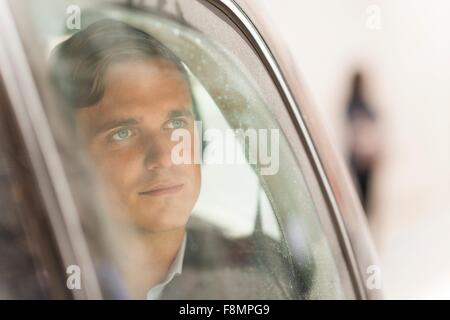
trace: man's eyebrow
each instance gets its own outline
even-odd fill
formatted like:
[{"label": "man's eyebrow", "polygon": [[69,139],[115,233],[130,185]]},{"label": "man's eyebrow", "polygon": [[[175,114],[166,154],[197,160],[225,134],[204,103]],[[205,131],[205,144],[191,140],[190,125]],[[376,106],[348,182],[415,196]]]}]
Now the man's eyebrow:
[{"label": "man's eyebrow", "polygon": [[118,127],[134,125],[138,124],[137,120],[133,118],[129,118],[127,119],[118,119],[104,122],[95,128],[94,127],[93,134],[95,135],[109,130]]},{"label": "man's eyebrow", "polygon": [[194,116],[194,114],[192,110],[190,109],[185,109],[183,110],[174,110],[169,112],[168,114],[168,118],[170,119],[183,116]]}]

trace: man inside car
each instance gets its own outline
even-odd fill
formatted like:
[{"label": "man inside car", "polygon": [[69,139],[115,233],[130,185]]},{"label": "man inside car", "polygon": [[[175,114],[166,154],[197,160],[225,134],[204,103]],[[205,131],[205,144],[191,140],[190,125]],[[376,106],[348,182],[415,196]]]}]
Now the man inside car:
[{"label": "man inside car", "polygon": [[[118,220],[135,229],[135,237],[129,241],[130,256],[123,256],[136,272],[130,281],[136,296],[152,299],[177,298],[247,298],[256,292],[263,298],[289,298],[301,296],[306,290],[306,281],[303,289],[296,288],[298,275],[295,271],[284,272],[283,264],[290,264],[287,258],[279,254],[278,244],[261,237],[257,242],[252,239],[238,242],[227,239],[211,226],[186,232],[186,226],[199,195],[201,184],[201,165],[196,162],[176,164],[172,161],[172,150],[175,144],[171,137],[174,130],[183,129],[190,133],[193,154],[200,137],[196,136],[194,120],[198,117],[186,68],[178,58],[160,42],[147,33],[123,23],[111,20],[100,20],[72,36],[54,49],[51,59],[54,79],[65,100],[75,111],[75,119],[89,154],[99,175],[105,184],[110,204],[120,215]],[[131,251],[134,241],[142,245],[142,252]],[[266,250],[257,249],[261,241],[265,241]]]}]

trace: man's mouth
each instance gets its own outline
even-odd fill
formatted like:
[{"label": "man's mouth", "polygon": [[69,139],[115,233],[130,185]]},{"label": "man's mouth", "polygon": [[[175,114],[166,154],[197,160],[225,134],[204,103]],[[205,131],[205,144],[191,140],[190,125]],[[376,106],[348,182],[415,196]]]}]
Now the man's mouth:
[{"label": "man's mouth", "polygon": [[168,183],[164,184],[159,184],[150,188],[149,189],[142,192],[139,192],[139,195],[150,196],[156,196],[172,194],[179,192],[183,187],[185,185],[182,183]]}]

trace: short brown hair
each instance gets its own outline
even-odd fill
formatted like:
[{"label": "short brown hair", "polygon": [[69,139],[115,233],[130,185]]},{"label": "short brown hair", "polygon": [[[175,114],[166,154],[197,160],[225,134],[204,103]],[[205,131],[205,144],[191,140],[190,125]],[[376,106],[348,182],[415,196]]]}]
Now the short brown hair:
[{"label": "short brown hair", "polygon": [[102,99],[104,92],[104,85],[103,78],[107,69],[112,62],[139,57],[162,57],[174,63],[189,83],[186,70],[178,57],[159,41],[147,33],[122,22],[109,19],[104,19],[91,24],[85,29],[76,33],[68,39],[57,46],[52,52],[50,62],[52,69],[52,76],[65,101],[70,107],[77,108],[92,106]]}]

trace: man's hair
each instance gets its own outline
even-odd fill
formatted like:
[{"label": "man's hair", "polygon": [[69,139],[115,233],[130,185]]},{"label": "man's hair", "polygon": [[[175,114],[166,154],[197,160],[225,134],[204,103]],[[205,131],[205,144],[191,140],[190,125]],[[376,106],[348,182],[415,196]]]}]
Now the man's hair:
[{"label": "man's hair", "polygon": [[102,99],[104,92],[104,74],[112,63],[128,59],[145,58],[164,58],[172,62],[184,77],[189,85],[188,75],[186,70],[178,57],[159,41],[147,33],[124,23],[110,19],[103,19],[90,25],[85,29],[78,32],[60,44],[53,50],[50,58],[51,72],[56,85],[61,92],[66,102],[70,107],[77,108],[92,106]]}]

